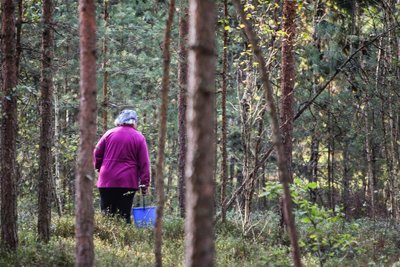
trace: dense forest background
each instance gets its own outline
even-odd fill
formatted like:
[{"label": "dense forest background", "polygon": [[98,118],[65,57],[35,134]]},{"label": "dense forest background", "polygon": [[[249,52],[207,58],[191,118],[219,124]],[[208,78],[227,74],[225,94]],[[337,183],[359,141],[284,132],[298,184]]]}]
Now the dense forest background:
[{"label": "dense forest background", "polygon": [[[400,2],[396,0],[303,0],[296,4],[294,56],[295,70],[292,110],[293,116],[291,166],[293,177],[291,184],[295,217],[303,263],[307,266],[355,266],[399,264],[400,230],[400,100]],[[42,21],[42,0],[18,0],[16,13],[18,72],[18,84],[12,94],[17,100],[16,178],[20,250],[15,254],[1,253],[0,265],[29,264],[72,265],[72,247],[76,160],[79,141],[79,30],[78,1],[54,1],[54,22],[46,26]],[[215,107],[215,135],[215,169],[216,263],[220,266],[291,266],[289,242],[282,220],[280,200],[282,189],[278,176],[277,159],[271,141],[271,125],[257,61],[233,4],[217,0]],[[124,108],[136,109],[139,117],[139,130],[147,137],[154,178],[158,148],[163,64],[163,40],[169,4],[165,1],[97,0],[97,101],[98,105],[97,138],[112,126],[116,115]],[[187,16],[187,1],[177,1],[171,35],[171,53],[164,168],[165,197],[164,262],[168,267],[182,262],[183,244],[173,239],[177,236],[183,240],[182,182],[180,117],[182,100],[178,68],[183,59],[180,48],[185,39],[182,35],[181,20]],[[41,123],[41,63],[42,32],[47,26],[54,32],[52,136],[52,174],[50,187],[53,218],[50,245],[35,246],[40,166],[39,158]],[[259,38],[259,45],[265,57],[270,81],[278,111],[282,115],[282,40],[289,35],[282,29],[282,1],[270,0],[243,0],[245,14]],[[150,230],[138,230],[115,221],[110,222],[96,213],[97,265],[132,265],[147,266],[153,262]],[[157,198],[153,184],[148,202],[156,204]],[[94,204],[97,210],[99,198],[94,187]],[[140,239],[137,246],[130,244]]]}]

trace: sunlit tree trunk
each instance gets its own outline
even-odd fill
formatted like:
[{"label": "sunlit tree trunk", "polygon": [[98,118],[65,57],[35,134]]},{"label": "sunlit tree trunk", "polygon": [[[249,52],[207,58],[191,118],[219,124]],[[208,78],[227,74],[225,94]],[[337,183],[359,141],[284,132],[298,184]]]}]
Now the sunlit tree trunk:
[{"label": "sunlit tree trunk", "polygon": [[39,241],[48,242],[50,238],[51,210],[51,197],[52,165],[52,156],[53,134],[53,125],[52,121],[53,117],[53,73],[52,69],[53,53],[53,46],[54,40],[52,27],[53,19],[53,12],[54,6],[52,0],[43,0],[43,11],[42,22],[43,26],[42,39],[42,54],[41,87],[41,117],[40,140],[39,163],[38,203],[38,231]]},{"label": "sunlit tree trunk", "polygon": [[2,36],[1,40],[2,66],[2,111],[1,122],[0,165],[1,191],[1,241],[2,247],[12,250],[16,250],[18,244],[17,225],[17,198],[16,183],[17,179],[16,166],[16,148],[17,126],[17,94],[16,90],[17,78],[15,29],[15,0],[1,0],[2,18],[1,30]]},{"label": "sunlit tree trunk", "polygon": [[58,215],[61,216],[63,212],[64,208],[64,203],[65,197],[62,190],[61,168],[61,161],[60,135],[61,131],[60,126],[60,107],[57,86],[55,86],[53,94],[54,104],[54,175],[55,191],[58,210]]},{"label": "sunlit tree trunk", "polygon": [[215,151],[215,68],[216,60],[215,37],[216,9],[214,0],[189,0],[189,49],[188,62],[189,66],[188,75],[188,103],[187,118],[188,136],[187,159],[185,167],[187,212],[185,224],[185,266],[214,266],[214,187]]},{"label": "sunlit tree trunk", "polygon": [[75,232],[76,238],[76,266],[94,266],[94,246],[93,242],[94,220],[93,197],[93,186],[94,172],[92,162],[92,156],[96,134],[96,119],[97,115],[96,96],[96,13],[94,0],[79,0],[79,7],[80,39],[80,110],[79,118],[80,132],[80,142],[77,160],[76,179],[76,210],[75,208],[76,218]]},{"label": "sunlit tree trunk", "polygon": [[187,92],[187,46],[188,24],[188,19],[187,8],[184,8],[180,16],[179,21],[179,36],[180,34],[179,42],[179,66],[178,75],[179,85],[178,118],[179,153],[179,172],[178,193],[180,214],[183,219],[185,215],[185,191],[186,189],[184,175],[187,142],[186,125],[186,110],[187,102],[186,98]]},{"label": "sunlit tree trunk", "polygon": [[156,222],[155,227],[155,249],[154,247],[156,266],[161,267],[162,265],[162,224],[164,209],[164,176],[163,171],[165,147],[167,124],[168,97],[170,73],[170,46],[171,32],[175,7],[175,0],[170,0],[168,15],[164,37],[163,54],[163,67],[162,92],[162,101],[160,111],[160,128],[157,159],[156,168],[156,192],[158,201]]},{"label": "sunlit tree trunk", "polygon": [[283,5],[283,16],[282,29],[285,34],[282,41],[282,63],[281,71],[282,75],[281,80],[281,88],[282,94],[280,102],[280,122],[282,126],[282,136],[285,149],[286,159],[287,157],[290,177],[290,183],[293,179],[292,160],[292,146],[293,124],[293,107],[295,75],[295,63],[294,46],[296,30],[296,0],[284,0]]},{"label": "sunlit tree trunk", "polygon": [[241,19],[241,23],[245,26],[244,28],[246,35],[252,46],[255,57],[257,61],[262,83],[264,90],[265,98],[267,103],[269,116],[271,121],[272,139],[277,155],[279,177],[283,187],[283,210],[285,222],[287,227],[292,249],[293,262],[296,267],[301,266],[301,261],[294,216],[292,212],[292,201],[289,188],[290,178],[291,178],[288,166],[288,160],[286,157],[285,148],[281,138],[280,127],[278,120],[272,89],[270,85],[269,74],[264,57],[263,57],[262,52],[259,46],[257,37],[243,10],[243,7],[240,0],[232,0]]}]

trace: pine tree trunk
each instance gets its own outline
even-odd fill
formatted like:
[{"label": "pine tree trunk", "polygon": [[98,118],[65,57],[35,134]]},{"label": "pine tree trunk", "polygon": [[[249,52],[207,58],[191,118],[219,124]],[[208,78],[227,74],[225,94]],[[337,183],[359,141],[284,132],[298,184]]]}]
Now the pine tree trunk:
[{"label": "pine tree trunk", "polygon": [[[105,33],[103,38],[103,52],[102,50],[103,58],[102,66],[103,70],[103,132],[106,132],[108,128],[108,105],[109,101],[108,96],[108,81],[109,73],[107,67],[108,69],[108,40],[107,33]],[[104,27],[107,32],[107,30],[109,22],[109,0],[104,0],[104,4],[103,2],[104,8]]]},{"label": "pine tree trunk", "polygon": [[240,17],[247,37],[252,45],[253,51],[257,60],[263,86],[269,114],[271,122],[272,138],[277,154],[279,177],[282,184],[284,193],[283,198],[283,206],[284,218],[288,229],[288,233],[291,243],[293,260],[295,267],[302,266],[301,261],[294,216],[292,212],[292,201],[289,189],[289,185],[291,177],[288,165],[288,160],[286,157],[285,148],[282,141],[278,119],[272,89],[270,85],[269,74],[264,57],[260,48],[258,45],[258,40],[254,31],[246,17],[240,0],[232,0]]},{"label": "pine tree trunk", "polygon": [[23,15],[23,0],[18,0],[18,18],[16,24],[16,57],[17,61],[16,63],[17,77],[19,77],[20,69],[20,63],[22,51],[21,40],[22,31]]},{"label": "pine tree trunk", "polygon": [[215,152],[215,69],[216,59],[215,36],[216,10],[215,0],[189,0],[189,51],[188,62],[189,66],[188,75],[188,108],[187,112],[188,142],[186,168],[185,167],[187,212],[185,224],[185,266],[214,266],[214,186]]},{"label": "pine tree trunk", "polygon": [[2,25],[1,51],[3,60],[2,65],[2,90],[3,94],[2,98],[1,135],[0,151],[1,155],[0,160],[1,196],[1,241],[2,247],[12,250],[16,250],[18,244],[17,227],[17,198],[16,183],[17,179],[16,166],[16,148],[17,126],[17,92],[15,91],[17,83],[16,49],[15,30],[15,1],[11,0],[2,0],[1,4],[2,12]]},{"label": "pine tree trunk", "polygon": [[175,7],[175,0],[170,0],[169,9],[164,38],[163,53],[163,66],[162,93],[162,100],[160,112],[160,120],[159,147],[156,166],[156,192],[158,200],[156,223],[155,224],[155,246],[154,250],[155,254],[155,266],[160,267],[162,266],[162,224],[164,209],[164,176],[163,171],[165,147],[167,124],[168,94],[169,89],[170,55],[170,46],[171,32]]},{"label": "pine tree trunk", "polygon": [[52,151],[51,151],[53,143],[53,126],[52,122],[53,116],[53,75],[52,71],[53,51],[53,46],[54,40],[52,27],[53,19],[53,12],[54,6],[52,0],[43,0],[43,11],[42,22],[43,26],[42,39],[42,61],[41,84],[41,117],[40,140],[39,163],[38,203],[38,232],[39,240],[47,243],[50,238],[51,210],[51,193],[52,189],[51,185],[52,177]]},{"label": "pine tree trunk", "polygon": [[288,164],[290,178],[289,182],[293,182],[292,157],[292,146],[293,124],[293,107],[295,75],[295,65],[294,46],[296,30],[296,0],[284,0],[283,5],[283,27],[282,29],[285,34],[282,41],[282,63],[281,71],[282,75],[281,80],[281,86],[282,96],[280,102],[280,120],[282,132],[283,143]]},{"label": "pine tree trunk", "polygon": [[[225,30],[225,26],[224,28],[223,35],[223,56],[222,85],[222,97],[221,101],[222,113],[222,125],[221,129],[222,133],[221,144],[222,142],[222,166],[221,189],[221,216],[222,222],[225,222],[226,214],[226,191],[228,175],[227,158],[227,128],[226,107],[227,85],[228,60],[227,56],[228,44],[228,30]],[[227,21],[228,19],[228,5],[227,0],[224,0],[224,20]],[[228,25],[225,21],[224,26]]]},{"label": "pine tree trunk", "polygon": [[185,216],[185,191],[186,189],[184,175],[187,143],[186,124],[186,110],[187,102],[186,98],[187,92],[187,46],[188,24],[188,20],[187,7],[182,12],[179,21],[179,33],[180,37],[179,50],[179,62],[178,71],[179,89],[178,118],[179,154],[179,164],[178,162],[179,170],[179,178],[178,187],[179,201],[180,215],[183,219]]},{"label": "pine tree trunk", "polygon": [[93,242],[94,220],[93,197],[93,182],[94,172],[92,162],[92,156],[96,134],[96,116],[97,112],[96,101],[96,13],[94,0],[79,0],[79,7],[80,35],[80,93],[81,91],[79,120],[80,130],[80,142],[77,160],[76,179],[76,227],[75,231],[76,235],[76,266],[94,266],[94,246]]}]

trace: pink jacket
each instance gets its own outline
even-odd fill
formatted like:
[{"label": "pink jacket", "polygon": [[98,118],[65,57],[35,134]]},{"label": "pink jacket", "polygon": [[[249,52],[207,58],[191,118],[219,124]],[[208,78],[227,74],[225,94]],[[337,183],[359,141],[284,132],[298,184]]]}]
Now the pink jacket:
[{"label": "pink jacket", "polygon": [[131,126],[122,125],[109,130],[102,137],[99,141],[94,151],[94,161],[95,169],[99,171],[99,178],[97,183],[97,187],[102,188],[108,188],[112,187],[119,188],[129,188],[138,189],[140,184],[148,188],[150,180],[150,164],[147,146],[145,137],[138,131]]}]

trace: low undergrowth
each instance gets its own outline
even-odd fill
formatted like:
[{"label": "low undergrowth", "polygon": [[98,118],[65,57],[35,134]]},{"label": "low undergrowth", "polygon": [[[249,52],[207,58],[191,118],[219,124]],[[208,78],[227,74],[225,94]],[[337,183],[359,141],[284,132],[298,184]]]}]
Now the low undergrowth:
[{"label": "low undergrowth", "polygon": [[[346,223],[342,223],[342,227],[335,229],[336,235],[343,239],[349,238],[351,245],[339,240],[335,244],[343,248],[333,248],[326,244],[318,246],[317,241],[312,239],[316,232],[309,232],[309,222],[299,222],[299,234],[302,253],[303,266],[391,266],[400,260],[400,237],[394,224],[364,219]],[[216,253],[216,266],[292,266],[287,238],[281,236],[279,229],[279,217],[272,212],[255,214],[251,229],[244,233],[241,223],[231,213],[225,224],[218,223],[216,227],[216,239],[215,243]],[[119,220],[96,214],[94,239],[95,249],[95,266],[154,266],[153,244],[154,242],[152,229],[138,229]],[[14,253],[0,252],[0,266],[74,266],[75,241],[74,236],[74,219],[72,215],[60,217],[54,217],[52,225],[52,238],[48,244],[42,244],[37,242],[35,219],[31,220],[26,219],[20,220],[19,239],[19,249]],[[184,225],[183,220],[177,217],[170,216],[165,218],[163,236],[163,262],[165,266],[183,266],[184,256]],[[325,253],[321,262],[321,255]],[[315,246],[320,249],[314,250]]]}]

